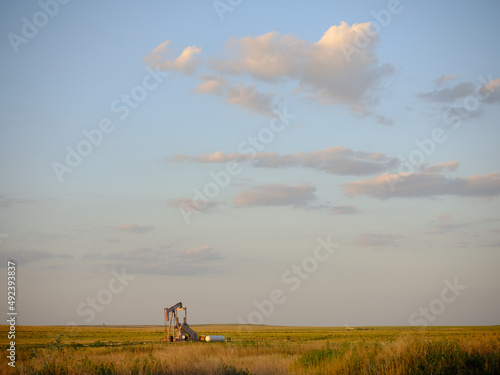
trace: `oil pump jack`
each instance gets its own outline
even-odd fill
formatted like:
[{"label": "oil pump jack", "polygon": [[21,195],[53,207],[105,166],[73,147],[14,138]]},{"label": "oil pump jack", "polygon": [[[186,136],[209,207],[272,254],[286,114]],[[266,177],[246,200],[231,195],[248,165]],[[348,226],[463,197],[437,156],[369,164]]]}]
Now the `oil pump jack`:
[{"label": "oil pump jack", "polygon": [[[165,316],[168,327],[165,331],[166,336],[165,339],[167,341],[199,341],[197,333],[191,329],[187,322],[187,308],[183,306],[181,302],[180,302],[169,308],[165,308],[164,311]],[[183,323],[180,325],[178,314],[179,311],[184,311]]]}]

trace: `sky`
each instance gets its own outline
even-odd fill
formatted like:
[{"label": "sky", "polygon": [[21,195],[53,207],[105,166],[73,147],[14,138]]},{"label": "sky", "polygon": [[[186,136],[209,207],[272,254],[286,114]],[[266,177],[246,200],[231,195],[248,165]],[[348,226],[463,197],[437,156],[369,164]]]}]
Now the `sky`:
[{"label": "sky", "polygon": [[[4,2],[0,5],[1,53],[0,126],[0,272],[6,281],[8,259],[16,264],[16,304],[18,325],[82,324],[164,324],[163,309],[181,301],[189,310],[189,323],[262,324],[308,326],[376,326],[499,325],[500,196],[500,86],[499,3],[495,1],[326,1],[304,2],[245,0],[185,1],[44,1]],[[3,287],[1,305],[7,311],[7,286]]]}]

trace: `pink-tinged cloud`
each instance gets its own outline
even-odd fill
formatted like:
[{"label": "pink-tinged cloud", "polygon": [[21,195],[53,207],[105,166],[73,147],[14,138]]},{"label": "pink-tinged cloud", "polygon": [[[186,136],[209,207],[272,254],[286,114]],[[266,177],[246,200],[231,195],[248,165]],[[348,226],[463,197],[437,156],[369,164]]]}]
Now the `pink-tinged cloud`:
[{"label": "pink-tinged cloud", "polygon": [[[377,102],[379,92],[384,78],[392,74],[395,69],[389,64],[379,65],[375,49],[379,41],[377,33],[369,22],[350,25],[341,21],[341,25],[332,25],[317,42],[301,39],[294,35],[282,35],[274,31],[256,37],[246,36],[239,39],[233,38],[227,43],[225,52],[212,60],[212,68],[221,74],[238,75],[247,75],[255,79],[267,82],[276,82],[291,81],[297,85],[295,92],[304,94],[321,104],[346,105],[356,114],[360,116],[372,115],[374,113],[367,108]],[[391,124],[392,120],[380,115],[376,121],[385,124]],[[359,48],[359,40],[363,40],[363,47]]]},{"label": "pink-tinged cloud", "polygon": [[457,77],[451,74],[444,74],[436,79],[435,81],[437,86],[441,85],[446,82],[457,79]]},{"label": "pink-tinged cloud", "polygon": [[278,168],[301,167],[319,170],[328,173],[338,175],[362,175],[378,173],[385,171],[396,166],[398,162],[396,158],[388,158],[384,153],[376,152],[354,151],[346,147],[339,146],[335,147],[329,147],[322,150],[307,152],[300,151],[293,154],[280,154],[276,152],[259,152],[255,154],[245,154],[235,153],[225,154],[222,150],[211,154],[201,154],[197,156],[180,155],[176,155],[169,161],[178,162],[189,161],[203,163],[221,163],[230,161],[247,162],[252,162],[253,167],[262,168]]},{"label": "pink-tinged cloud", "polygon": [[479,93],[483,99],[486,103],[495,103],[499,104],[500,102],[500,78],[496,78],[491,80],[487,83],[483,85],[479,91]]},{"label": "pink-tinged cloud", "polygon": [[204,262],[216,260],[221,259],[222,257],[219,252],[215,251],[213,247],[208,246],[204,246],[192,249],[189,249],[181,251],[177,254],[180,259],[187,262]]},{"label": "pink-tinged cloud", "polygon": [[440,222],[445,221],[450,221],[451,219],[451,214],[449,213],[445,213],[447,214],[442,214],[437,216],[436,221]]},{"label": "pink-tinged cloud", "polygon": [[154,229],[154,226],[150,225],[146,225],[126,224],[122,224],[114,227],[115,230],[122,232],[134,233],[139,234],[145,233],[150,231]]},{"label": "pink-tinged cloud", "polygon": [[500,172],[483,175],[475,175],[467,177],[448,178],[442,174],[423,172],[418,173],[388,174],[383,174],[375,178],[343,184],[342,187],[349,196],[355,196],[364,195],[383,200],[398,197],[432,197],[448,195],[452,195],[466,197],[492,197],[500,195]]},{"label": "pink-tinged cloud", "polygon": [[459,164],[457,160],[452,160],[454,161],[450,161],[433,165],[430,166],[425,168],[424,171],[427,172],[433,173],[449,171],[456,171],[459,166]]},{"label": "pink-tinged cloud", "polygon": [[398,240],[404,237],[404,236],[396,234],[386,234],[364,233],[359,236],[357,240],[357,244],[362,247],[383,246],[398,246]]},{"label": "pink-tinged cloud", "polygon": [[297,185],[297,186],[278,184],[268,184],[254,187],[240,193],[234,197],[234,206],[239,207],[270,206],[282,206],[305,207],[310,203],[318,199],[315,193],[316,189],[312,186],[308,185]]},{"label": "pink-tinged cloud", "polygon": [[224,78],[220,76],[209,75],[205,75],[200,78],[204,81],[192,91],[201,94],[208,94],[217,95],[223,97],[228,104],[237,105],[249,111],[271,117],[273,116],[273,101],[275,97],[275,93],[258,91],[253,85],[246,85],[240,84],[232,85]]},{"label": "pink-tinged cloud", "polygon": [[198,55],[201,53],[201,48],[194,46],[186,47],[178,57],[174,60],[168,60],[164,58],[170,41],[166,40],[153,49],[148,56],[143,59],[143,61],[153,68],[158,68],[161,70],[169,70],[179,72],[186,74],[190,74],[194,73],[199,63]]},{"label": "pink-tinged cloud", "polygon": [[219,75],[218,76],[214,75],[201,75],[200,78],[203,82],[196,87],[193,91],[200,94],[210,94],[223,95],[229,83],[225,78]]}]

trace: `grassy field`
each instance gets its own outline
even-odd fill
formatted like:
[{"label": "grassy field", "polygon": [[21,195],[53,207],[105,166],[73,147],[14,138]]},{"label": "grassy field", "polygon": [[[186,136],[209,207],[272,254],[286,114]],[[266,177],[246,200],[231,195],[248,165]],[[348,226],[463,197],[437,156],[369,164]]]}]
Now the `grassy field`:
[{"label": "grassy field", "polygon": [[[360,327],[349,332],[344,328],[257,326],[252,326],[251,330],[243,329],[236,325],[199,325],[192,327],[200,334],[219,334],[230,337],[232,341],[217,343],[196,342],[168,343],[163,341],[164,328],[159,326],[29,327],[18,326],[16,336],[16,366],[14,374],[100,374],[104,375],[119,374],[365,374],[500,374],[500,327],[435,327],[424,329],[405,327]],[[8,373],[7,358],[5,354],[0,358],[1,373]],[[7,326],[2,326],[2,344],[7,345]]]}]

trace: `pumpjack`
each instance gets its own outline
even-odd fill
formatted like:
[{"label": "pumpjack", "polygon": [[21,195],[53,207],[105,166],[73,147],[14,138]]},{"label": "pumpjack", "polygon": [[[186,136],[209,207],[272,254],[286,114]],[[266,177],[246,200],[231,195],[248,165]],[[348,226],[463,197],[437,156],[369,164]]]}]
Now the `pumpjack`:
[{"label": "pumpjack", "polygon": [[[170,342],[185,341],[199,341],[197,333],[192,329],[190,327],[187,322],[187,308],[183,306],[181,302],[180,302],[169,308],[165,308],[164,311],[165,316],[168,326],[165,330],[165,340]],[[184,311],[183,323],[180,325],[179,320],[178,312]]]}]

